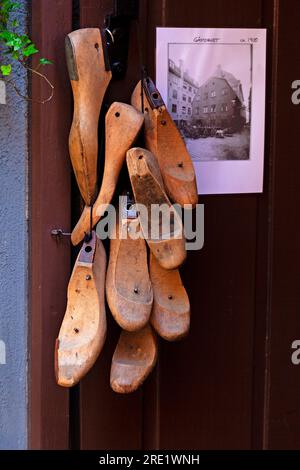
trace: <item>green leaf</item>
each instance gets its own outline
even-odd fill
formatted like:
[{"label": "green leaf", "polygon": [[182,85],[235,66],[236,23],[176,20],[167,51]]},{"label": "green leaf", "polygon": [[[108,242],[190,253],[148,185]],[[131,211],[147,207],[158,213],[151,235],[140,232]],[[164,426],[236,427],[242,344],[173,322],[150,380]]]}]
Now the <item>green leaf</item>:
[{"label": "green leaf", "polygon": [[45,58],[41,58],[40,61],[40,62],[42,65],[53,64],[53,62]]},{"label": "green leaf", "polygon": [[24,48],[22,52],[25,57],[28,57],[39,52],[38,50],[33,43],[31,43],[25,48]]},{"label": "green leaf", "polygon": [[21,39],[23,45],[27,45],[27,44],[31,43],[31,41],[27,35],[20,35],[20,39]]},{"label": "green leaf", "polygon": [[13,2],[10,0],[3,0],[2,3],[4,11],[5,11],[9,12],[17,9],[21,7],[21,6],[20,2]]},{"label": "green leaf", "polygon": [[8,17],[8,15],[9,13],[18,9],[22,6],[21,5],[19,2],[12,2],[9,0],[2,0],[1,5],[1,12],[3,15],[4,16]]},{"label": "green leaf", "polygon": [[1,72],[3,76],[9,76],[11,74],[12,68],[11,64],[7,65],[1,65],[0,68]]},{"label": "green leaf", "polygon": [[20,56],[20,52],[18,51],[15,51],[11,52],[11,55],[13,59],[18,60]]},{"label": "green leaf", "polygon": [[12,2],[11,5],[11,10],[15,10],[21,8],[21,6],[22,6],[20,2]]},{"label": "green leaf", "polygon": [[7,42],[12,40],[13,36],[13,33],[12,33],[7,30],[4,30],[0,32],[0,38],[3,39],[7,44]]},{"label": "green leaf", "polygon": [[[28,42],[29,41],[25,42],[24,37],[17,34],[18,33],[11,32],[7,30],[4,30],[0,32],[0,39],[2,39],[5,44],[13,50],[19,50],[27,44]],[[29,42],[31,42],[30,39]]]},{"label": "green leaf", "polygon": [[12,27],[14,27],[14,28],[19,26],[19,23],[16,19],[12,21]]},{"label": "green leaf", "polygon": [[[22,47],[22,40],[18,37],[14,37],[16,38],[13,38],[11,42],[11,46],[13,49],[13,50],[17,51],[21,49]],[[9,43],[8,45],[10,45]]]}]

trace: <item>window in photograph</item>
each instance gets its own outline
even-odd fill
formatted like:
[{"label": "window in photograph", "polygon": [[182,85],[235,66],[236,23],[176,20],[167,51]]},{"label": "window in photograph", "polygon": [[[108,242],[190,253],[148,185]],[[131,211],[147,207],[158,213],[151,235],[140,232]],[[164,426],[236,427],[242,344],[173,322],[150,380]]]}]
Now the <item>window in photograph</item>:
[{"label": "window in photograph", "polygon": [[171,109],[172,113],[177,113],[177,105],[176,104],[172,104],[172,111]]},{"label": "window in photograph", "polygon": [[212,91],[210,96],[213,98],[216,97],[216,91],[214,90]]},{"label": "window in photograph", "polygon": [[172,95],[174,99],[177,99],[178,95],[177,90],[173,90],[173,95]]}]

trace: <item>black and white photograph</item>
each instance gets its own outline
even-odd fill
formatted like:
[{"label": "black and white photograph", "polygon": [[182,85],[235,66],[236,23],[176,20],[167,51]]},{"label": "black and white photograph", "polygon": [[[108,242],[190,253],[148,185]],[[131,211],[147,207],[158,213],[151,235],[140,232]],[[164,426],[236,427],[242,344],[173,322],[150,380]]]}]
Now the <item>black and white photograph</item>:
[{"label": "black and white photograph", "polygon": [[168,107],[173,118],[184,138],[193,160],[244,160],[250,158],[251,95],[252,61],[252,44],[234,45],[234,54],[231,45],[221,44],[205,44],[199,45],[169,44],[168,71]]},{"label": "black and white photograph", "polygon": [[[202,29],[198,30],[183,28],[157,28],[157,83],[170,113],[187,146],[196,170],[200,193],[243,192],[260,192],[262,188],[262,176],[264,141],[265,71],[265,30]],[[218,162],[227,166],[220,176]],[[249,173],[249,167],[253,168],[254,161],[256,166],[256,175]],[[205,182],[201,176],[202,168],[208,177]],[[248,163],[248,170],[247,165],[236,167],[232,165],[239,163]],[[245,174],[241,179],[241,167]],[[239,176],[239,180],[234,180],[234,175]]]}]

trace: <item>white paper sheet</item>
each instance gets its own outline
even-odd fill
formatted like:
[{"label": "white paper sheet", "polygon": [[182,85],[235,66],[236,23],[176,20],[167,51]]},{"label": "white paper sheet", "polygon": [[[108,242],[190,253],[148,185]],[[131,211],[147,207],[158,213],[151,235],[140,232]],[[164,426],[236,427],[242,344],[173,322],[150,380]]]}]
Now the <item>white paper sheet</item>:
[{"label": "white paper sheet", "polygon": [[156,67],[156,84],[171,114],[182,134],[193,160],[196,173],[199,194],[250,193],[263,192],[263,184],[265,117],[266,46],[266,29],[229,29],[157,28]]}]

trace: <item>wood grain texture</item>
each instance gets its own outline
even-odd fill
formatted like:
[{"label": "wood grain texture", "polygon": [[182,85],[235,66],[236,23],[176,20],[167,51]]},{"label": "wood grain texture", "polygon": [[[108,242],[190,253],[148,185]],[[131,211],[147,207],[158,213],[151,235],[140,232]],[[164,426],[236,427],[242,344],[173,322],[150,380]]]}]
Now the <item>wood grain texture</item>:
[{"label": "wood grain texture", "polygon": [[[127,150],[131,147],[140,132],[144,119],[142,114],[129,105],[115,102],[111,105],[106,115],[105,120],[106,131],[105,136],[105,161],[104,172],[100,190],[92,210],[92,222],[93,228],[100,219],[106,210],[113,197],[117,184],[119,175],[125,159]],[[73,230],[71,239],[73,244],[76,245],[84,238],[85,233],[89,232],[90,228],[90,222],[91,208],[86,206],[77,224]]]},{"label": "wood grain texture", "polygon": [[97,189],[98,134],[98,122],[103,99],[112,76],[111,71],[105,71],[104,53],[103,48],[107,45],[103,44],[99,28],[84,28],[68,34],[66,38],[66,55],[74,101],[74,114],[69,139],[69,150],[74,172],[82,197],[87,205],[91,205],[94,201]]},{"label": "wood grain texture", "polygon": [[121,335],[112,359],[110,382],[112,389],[117,393],[125,394],[134,392],[141,386],[153,369],[156,363],[157,357],[157,343],[155,334],[150,326],[148,325],[141,330],[133,332],[122,331]]},{"label": "wood grain texture", "polygon": [[[61,228],[70,231],[70,205],[71,201],[70,182],[71,169],[68,154],[68,138],[71,122],[71,99],[64,53],[64,38],[72,29],[72,2],[68,0],[58,0],[53,9],[53,3],[49,0],[42,1],[32,0],[32,38],[46,57],[52,59],[56,66],[47,67],[47,75],[55,87],[54,99],[43,106],[33,101],[30,117],[31,121],[29,175],[30,179],[29,194],[30,233],[29,298],[30,311],[29,356],[29,447],[35,449],[67,449],[69,442],[69,413],[68,392],[57,386],[53,369],[54,342],[65,311],[66,291],[70,274],[70,247],[68,239],[58,243],[50,236],[51,228]],[[48,90],[42,81],[33,77],[31,87],[33,99],[40,100],[47,96]],[[37,66],[38,59],[33,58],[33,63]]]},{"label": "wood grain texture", "polygon": [[114,0],[101,0],[100,2],[96,0],[80,0],[80,24],[81,28],[98,27],[103,27],[104,23],[104,19],[106,15],[114,13]]},{"label": "wood grain texture", "polygon": [[102,242],[96,237],[96,233],[92,231],[92,237],[91,241],[83,244],[74,266],[68,287],[68,299],[66,312],[60,330],[56,344],[55,365],[57,383],[64,387],[71,387],[77,384],[89,371],[96,361],[103,347],[106,337],[107,328],[105,306],[105,286],[106,264],[106,254]]},{"label": "wood grain texture", "polygon": [[153,287],[154,299],[153,307],[151,315],[151,323],[156,332],[163,338],[169,341],[173,341],[181,339],[188,334],[190,325],[190,305],[187,293],[181,281],[179,270],[166,270],[162,268],[154,256],[150,255],[150,272],[151,282]]},{"label": "wood grain texture", "polygon": [[[195,173],[192,161],[182,137],[179,131],[171,117],[165,105],[153,110],[144,91],[143,93],[143,100],[145,108],[145,140],[146,148],[152,152],[157,159],[163,179],[166,191],[171,200],[181,205],[190,205],[193,207],[198,203],[198,194]],[[131,102],[135,108],[141,111],[141,81],[136,86],[132,95]]]},{"label": "wood grain texture", "polygon": [[138,219],[122,219],[120,224],[117,216],[117,222],[110,243],[110,251],[106,283],[106,295],[108,304],[111,312],[114,318],[121,328],[127,331],[134,331],[139,330],[145,326],[149,320],[152,308],[153,298],[153,292],[148,269],[146,241],[140,236],[135,238],[141,231]]},{"label": "wood grain texture", "polygon": [[[154,155],[150,152],[141,148],[132,148],[127,153],[126,160],[132,188],[139,213],[139,218],[144,237],[151,251],[163,268],[168,269],[175,269],[183,263],[186,257],[185,241],[181,219],[169,200],[165,192],[160,170]],[[164,207],[164,213],[161,222],[159,213],[153,211],[154,204],[157,208]],[[165,220],[169,220],[169,223],[164,223]]]}]

